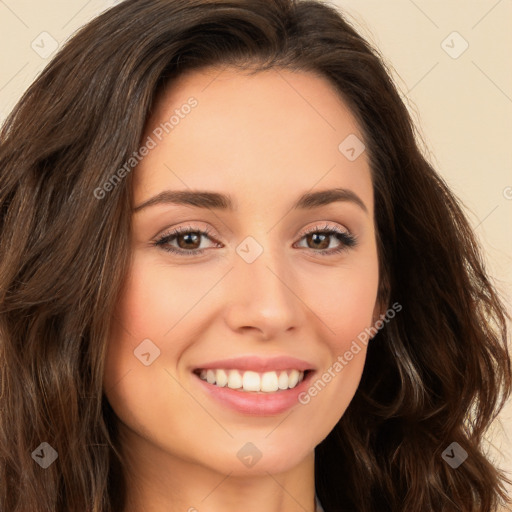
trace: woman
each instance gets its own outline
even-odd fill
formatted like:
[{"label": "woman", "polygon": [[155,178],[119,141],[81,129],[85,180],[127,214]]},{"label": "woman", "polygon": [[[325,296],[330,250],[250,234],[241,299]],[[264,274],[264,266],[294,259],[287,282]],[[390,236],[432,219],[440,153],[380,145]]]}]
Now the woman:
[{"label": "woman", "polygon": [[484,452],[481,439],[510,392],[511,375],[504,306],[485,272],[480,249],[457,200],[418,149],[411,120],[377,53],[330,6],[314,1],[272,0],[128,0],[89,23],[72,38],[24,95],[2,128],[0,154],[1,324],[2,379],[0,509],[12,511],[284,511],[495,511],[505,503],[504,476]]}]

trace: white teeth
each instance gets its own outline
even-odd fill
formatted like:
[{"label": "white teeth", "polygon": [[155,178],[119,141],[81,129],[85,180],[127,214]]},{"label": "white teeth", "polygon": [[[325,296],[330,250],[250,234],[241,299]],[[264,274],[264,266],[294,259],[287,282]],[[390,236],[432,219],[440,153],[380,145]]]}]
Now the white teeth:
[{"label": "white teeth", "polygon": [[266,392],[274,392],[279,389],[278,382],[278,378],[276,372],[267,372],[262,375],[261,380],[261,385],[260,390]]},{"label": "white teeth", "polygon": [[295,369],[286,371],[274,371],[259,373],[252,371],[241,372],[234,369],[229,370],[221,369],[200,370],[199,375],[201,379],[220,387],[227,387],[241,391],[248,392],[263,392],[270,393],[295,387],[304,379],[304,372]]},{"label": "white teeth", "polygon": [[216,371],[216,379],[215,381],[217,386],[222,387],[226,386],[228,383],[228,377],[227,372],[221,369]]},{"label": "white teeth", "polygon": [[287,389],[288,389],[288,384],[289,382],[288,375],[285,371],[281,371],[279,376],[278,383],[278,388],[282,390]]},{"label": "white teeth", "polygon": [[260,391],[261,381],[259,374],[255,372],[249,371],[244,372],[242,379],[243,381],[243,387],[244,391]]},{"label": "white teeth", "polygon": [[296,370],[292,370],[289,375],[288,382],[289,387],[293,388],[294,387],[297,385],[299,378],[299,372]]},{"label": "white teeth", "polygon": [[232,389],[237,389],[242,387],[242,378],[240,374],[237,370],[230,370],[228,374],[228,387]]},{"label": "white teeth", "polygon": [[216,376],[214,371],[209,369],[208,371],[207,369],[206,379],[208,383],[212,384],[216,382]]}]

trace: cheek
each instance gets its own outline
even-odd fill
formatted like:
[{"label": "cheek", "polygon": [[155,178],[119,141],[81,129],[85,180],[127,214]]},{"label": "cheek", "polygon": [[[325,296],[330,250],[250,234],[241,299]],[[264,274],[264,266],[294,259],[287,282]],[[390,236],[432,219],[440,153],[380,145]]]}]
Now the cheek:
[{"label": "cheek", "polygon": [[138,346],[147,348],[152,358],[163,349],[161,341],[164,335],[171,327],[173,323],[172,313],[178,306],[179,297],[175,294],[165,293],[165,286],[157,279],[158,273],[154,265],[144,265],[134,257],[116,307],[109,338],[104,379],[105,389],[112,388],[130,372],[131,378],[144,368],[146,375],[151,372],[155,365],[146,367],[136,356]]},{"label": "cheek", "polygon": [[315,305],[314,311],[322,321],[325,330],[322,334],[323,339],[329,344],[332,350],[338,352],[346,350],[352,340],[372,324],[378,289],[378,264],[375,256],[348,266],[341,266],[337,269],[329,268],[323,275],[317,274],[313,280],[316,286],[306,285],[313,291],[309,293],[308,301]]},{"label": "cheek", "polygon": [[346,411],[358,388],[365,362],[367,346],[369,341],[368,328],[372,326],[372,319],[376,302],[378,277],[377,272],[369,269],[369,273],[361,272],[344,272],[339,280],[333,280],[316,299],[317,308],[315,312],[322,320],[322,337],[325,342],[328,352],[325,363],[307,389],[298,399],[309,411],[310,425],[313,431],[320,433],[320,440],[328,435]]},{"label": "cheek", "polygon": [[377,255],[369,251],[366,257],[362,257],[350,265],[340,265],[338,269],[329,268],[316,273],[315,278],[316,287],[309,286],[309,290],[315,290],[307,296],[311,304],[315,304],[315,313],[321,319],[322,331],[320,335],[328,349],[328,356],[325,360],[325,364],[300,400],[303,405],[310,409],[314,428],[327,435],[344,413],[357,390],[365,363],[367,344],[371,335],[369,328],[373,325],[373,317],[377,298],[378,284],[378,266]]},{"label": "cheek", "polygon": [[[104,372],[104,384],[105,394],[110,404],[121,421],[146,438],[151,439],[159,426],[171,424],[171,417],[166,415],[169,411],[157,405],[172,403],[186,411],[189,404],[181,402],[180,389],[167,371],[173,373],[176,360],[181,349],[180,339],[174,339],[172,344],[166,342],[170,337],[165,335],[183,314],[183,293],[170,293],[162,280],[160,268],[135,256],[122,290],[117,304],[110,334]],[[144,364],[144,353],[149,353],[149,365]]]},{"label": "cheek", "polygon": [[[105,393],[111,404],[122,419],[129,421],[135,418],[137,409],[142,410],[148,403],[148,396],[152,401],[166,403],[178,403],[178,397],[174,395],[179,390],[163,367],[174,373],[181,354],[189,342],[198,335],[196,322],[191,322],[189,313],[210,284],[204,281],[203,277],[196,272],[165,268],[152,258],[135,253],[117,304],[110,334],[104,369],[104,385]],[[156,363],[145,366],[136,355],[150,351],[150,357]],[[159,354],[157,359],[153,359],[153,354]],[[172,281],[172,288],[168,285]],[[138,347],[144,347],[144,351]]]},{"label": "cheek", "polygon": [[166,284],[162,279],[162,273],[159,267],[150,262],[146,263],[140,258],[135,255],[133,264],[129,271],[129,276],[116,309],[118,319],[133,336],[139,336],[160,338],[171,328],[174,314],[178,310],[183,301],[183,295],[186,291],[178,293],[170,293]]},{"label": "cheek", "polygon": [[[133,346],[132,350],[146,338],[162,343],[170,339],[176,326],[183,326],[180,322],[198,299],[198,295],[201,291],[201,285],[191,281],[191,273],[182,272],[179,268],[171,270],[150,258],[135,253],[134,258],[116,308],[115,321],[117,327],[113,328],[111,339],[116,341],[130,339]],[[175,346],[175,352],[179,351],[179,340],[174,339],[172,345],[165,344],[166,353]]]}]

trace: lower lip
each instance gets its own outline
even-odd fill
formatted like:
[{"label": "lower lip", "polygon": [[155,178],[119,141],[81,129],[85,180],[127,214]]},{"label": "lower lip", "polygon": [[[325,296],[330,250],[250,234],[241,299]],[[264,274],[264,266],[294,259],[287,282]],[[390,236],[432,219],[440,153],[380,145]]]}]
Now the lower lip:
[{"label": "lower lip", "polygon": [[315,372],[311,370],[300,383],[295,388],[268,393],[260,392],[259,393],[238,391],[227,387],[221,387],[211,384],[201,379],[196,374],[192,374],[206,392],[217,401],[223,405],[238,412],[248,415],[257,416],[267,416],[276,415],[286,411],[299,403],[298,399],[298,395],[306,390],[309,386],[310,381]]}]

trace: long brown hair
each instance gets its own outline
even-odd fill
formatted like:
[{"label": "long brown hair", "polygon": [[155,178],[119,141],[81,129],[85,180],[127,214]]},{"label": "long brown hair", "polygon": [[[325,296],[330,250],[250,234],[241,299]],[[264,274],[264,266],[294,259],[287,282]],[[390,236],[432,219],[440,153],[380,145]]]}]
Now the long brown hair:
[{"label": "long brown hair", "polygon": [[[5,512],[120,512],[124,509],[125,482],[122,457],[116,442],[116,418],[102,390],[103,365],[111,320],[130,256],[131,172],[100,197],[96,192],[139,148],[146,121],[159,90],[185,70],[229,66],[252,72],[271,68],[313,72],[330,81],[360,123],[371,164],[381,281],[378,294],[383,304],[398,302],[404,309],[378,333],[368,347],[367,361],[358,391],[337,426],[315,450],[316,491],[326,512],[351,511],[494,512],[501,497],[505,500],[504,475],[491,463],[482,445],[483,436],[511,390],[511,368],[507,345],[507,315],[502,301],[486,273],[481,252],[460,203],[418,149],[412,121],[378,53],[345,20],[337,8],[315,0],[127,0],[88,23],[63,48],[29,88],[5,122],[0,135],[0,369],[1,389],[0,432],[0,511]],[[58,460],[44,470],[31,455],[45,441],[58,453]],[[469,456],[456,470],[443,459],[442,452],[455,441]]]}]

